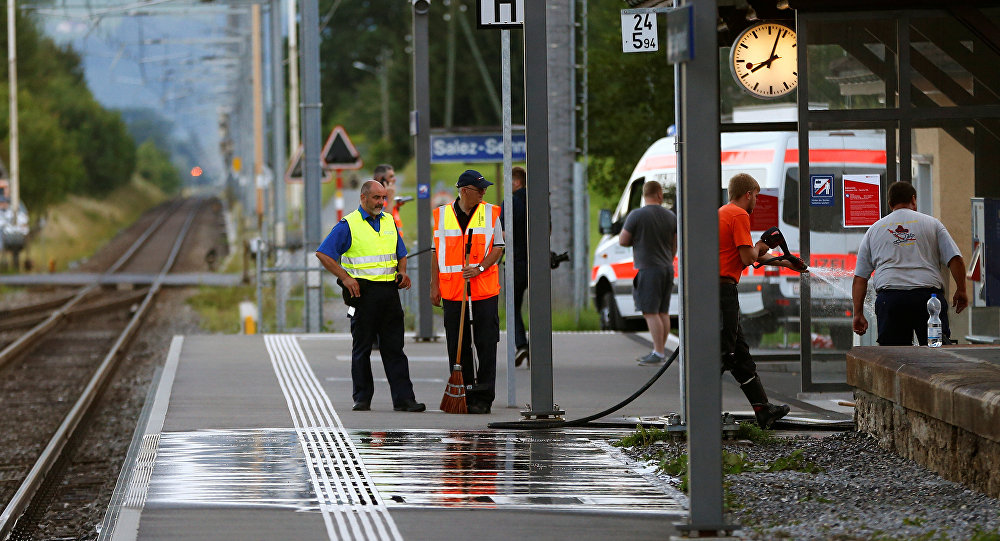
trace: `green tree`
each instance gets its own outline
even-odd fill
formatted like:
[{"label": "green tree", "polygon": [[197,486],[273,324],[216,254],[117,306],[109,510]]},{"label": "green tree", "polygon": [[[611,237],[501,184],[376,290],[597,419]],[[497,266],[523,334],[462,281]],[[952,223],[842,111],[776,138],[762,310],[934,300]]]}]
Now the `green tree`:
[{"label": "green tree", "polygon": [[[79,55],[67,47],[59,47],[50,39],[42,35],[34,21],[18,12],[17,21],[19,123],[21,176],[21,191],[24,201],[33,211],[40,212],[48,205],[62,200],[70,193],[101,195],[128,181],[135,169],[135,147],[118,113],[106,110],[96,102],[86,85]],[[0,156],[9,161],[9,110],[5,106],[0,111]],[[6,102],[9,94],[7,64],[3,62],[0,66],[0,85]],[[6,29],[6,9],[0,12],[0,24]],[[0,51],[6,57],[7,41],[3,40]]]},{"label": "green tree", "polygon": [[[369,0],[361,2],[344,2],[340,0],[322,0],[320,6],[321,17],[325,23],[321,35],[321,60],[324,132],[328,132],[336,124],[344,125],[368,165],[385,161],[401,165],[412,155],[409,116],[412,106],[412,11],[410,3],[396,0]],[[500,33],[475,30],[475,0],[452,0],[451,4],[432,2],[428,17],[429,31],[431,118],[429,123],[432,128],[444,127],[448,83],[449,25],[454,21],[453,127],[499,127],[501,119],[488,94],[472,47],[463,31],[459,17],[465,19],[497,96],[500,91]],[[512,55],[513,123],[523,123],[523,86],[520,31],[511,33]],[[390,128],[388,142],[382,141],[382,102],[378,69],[384,69],[388,79]],[[363,63],[369,70],[354,68],[354,62]]]},{"label": "green tree", "polygon": [[136,152],[136,173],[145,180],[159,187],[168,194],[177,190],[181,185],[181,177],[176,167],[171,163],[169,154],[160,149],[152,140],[148,140],[139,146]]},{"label": "green tree", "polygon": [[[657,53],[622,53],[620,11],[624,4],[613,2],[589,3],[588,38],[589,113],[588,117],[589,139],[589,183],[598,193],[609,195],[619,192],[644,151],[652,142],[666,135],[669,127],[674,122],[674,86],[673,67],[667,63],[664,47]],[[665,42],[665,21],[661,18],[658,25],[661,45]]]}]

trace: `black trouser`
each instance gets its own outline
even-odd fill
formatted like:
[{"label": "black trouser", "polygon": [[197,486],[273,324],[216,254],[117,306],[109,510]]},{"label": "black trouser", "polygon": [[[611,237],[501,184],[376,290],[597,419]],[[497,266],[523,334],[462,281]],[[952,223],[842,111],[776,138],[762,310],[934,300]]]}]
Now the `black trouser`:
[{"label": "black trouser", "polygon": [[370,359],[373,342],[377,337],[380,345],[380,352],[386,376],[389,383],[393,406],[401,405],[405,400],[415,398],[408,370],[408,360],[403,351],[404,333],[404,316],[395,282],[377,282],[358,280],[361,290],[355,313],[351,318],[351,331],[353,339],[352,364],[353,398],[355,402],[370,402],[374,393],[374,385]]},{"label": "black trouser", "polygon": [[722,357],[722,371],[729,370],[738,383],[742,384],[753,379],[756,374],[756,368],[749,351],[749,346],[744,338],[740,322],[740,311],[737,284],[720,284],[719,288],[720,302],[720,323],[721,333],[720,337]]},{"label": "black trouser", "polygon": [[[496,359],[496,352],[499,336],[498,295],[489,298],[471,302],[473,325],[470,330],[468,306],[465,313],[461,360],[463,380],[467,388],[466,395],[467,402],[491,405],[495,397]],[[456,360],[459,327],[462,311],[462,301],[443,300],[444,318],[449,359],[449,373]],[[473,338],[479,367],[475,366],[472,348]]]},{"label": "black trouser", "polygon": [[927,345],[927,321],[929,316],[926,305],[931,295],[936,293],[941,304],[940,320],[941,318],[943,342],[950,343],[950,329],[948,315],[948,304],[941,289],[933,288],[920,288],[907,290],[884,289],[876,293],[875,308],[878,330],[878,343],[882,346],[908,346],[912,344],[912,337],[915,332],[919,345]]},{"label": "black trouser", "polygon": [[524,321],[522,315],[522,310],[524,295],[528,285],[527,270],[527,262],[514,262],[514,298],[515,316],[514,320],[515,342],[515,347],[518,349],[528,346],[528,342],[525,329]]}]

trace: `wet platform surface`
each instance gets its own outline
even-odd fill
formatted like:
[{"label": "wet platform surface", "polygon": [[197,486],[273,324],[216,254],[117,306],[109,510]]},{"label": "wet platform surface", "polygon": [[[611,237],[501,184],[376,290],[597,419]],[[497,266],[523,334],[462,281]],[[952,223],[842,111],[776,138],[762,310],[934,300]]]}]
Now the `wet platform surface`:
[{"label": "wet platform surface", "polygon": [[[550,432],[542,434],[424,430],[403,431],[350,431],[371,485],[387,508],[448,508],[655,513],[683,513],[680,494],[664,484],[642,474],[606,442],[622,435],[616,431],[589,431],[585,434]],[[219,430],[164,434],[159,438],[155,471],[147,490],[146,507],[208,506],[281,508],[317,512],[321,510],[295,430]],[[348,497],[333,503],[353,504],[366,502],[364,493],[355,499]]]},{"label": "wet platform surface", "polygon": [[[370,412],[351,412],[350,335],[203,336],[174,338],[165,367],[135,442],[127,474],[116,493],[112,539],[437,539],[454,536],[458,524],[474,524],[476,539],[604,539],[624,536],[630,539],[664,539],[685,516],[685,496],[623,455],[610,442],[631,431],[610,428],[534,431],[497,431],[486,429],[487,422],[519,420],[519,408],[506,406],[506,366],[498,366],[497,401],[489,415],[450,415],[437,410],[447,377],[447,358],[443,343],[406,343],[416,397],[429,405],[426,413],[393,412],[377,353],[372,355],[377,388]],[[554,334],[556,400],[572,419],[602,408],[633,392],[653,374],[653,369],[636,366],[633,359],[645,352],[642,343],[613,333]],[[625,420],[678,410],[677,368],[673,366],[647,393],[616,415]],[[723,384],[726,409],[745,409],[745,401],[735,384]],[[519,404],[528,401],[529,371],[515,370]],[[797,415],[839,419],[838,414],[796,410]],[[498,357],[504,359],[502,341]]]}]

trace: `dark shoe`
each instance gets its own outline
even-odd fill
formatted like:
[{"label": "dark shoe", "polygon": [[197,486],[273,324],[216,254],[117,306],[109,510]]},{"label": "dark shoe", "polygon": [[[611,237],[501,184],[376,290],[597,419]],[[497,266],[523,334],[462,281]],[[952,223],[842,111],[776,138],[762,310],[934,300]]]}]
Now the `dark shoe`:
[{"label": "dark shoe", "polygon": [[[518,348],[515,354],[515,367],[519,367],[524,361],[528,359],[529,354],[529,350],[527,346],[523,346],[525,347]],[[529,363],[530,366],[530,360]]]},{"label": "dark shoe", "polygon": [[775,422],[782,418],[789,413],[790,409],[789,405],[779,405],[768,403],[766,404],[754,404],[753,407],[757,423],[761,428],[768,429],[772,428]]},{"label": "dark shoe", "polygon": [[636,359],[639,365],[646,366],[655,365],[660,363],[664,361],[665,357],[661,357],[653,352],[651,352],[645,356]]},{"label": "dark shoe", "polygon": [[360,402],[355,402],[352,408],[352,411],[370,411],[370,402],[366,401],[358,401]]},{"label": "dark shoe", "polygon": [[414,399],[406,399],[401,404],[394,406],[394,411],[418,412],[422,412],[426,410],[425,404],[416,402]]},{"label": "dark shoe", "polygon": [[469,414],[489,414],[491,410],[491,404],[475,403],[469,404],[467,409]]}]

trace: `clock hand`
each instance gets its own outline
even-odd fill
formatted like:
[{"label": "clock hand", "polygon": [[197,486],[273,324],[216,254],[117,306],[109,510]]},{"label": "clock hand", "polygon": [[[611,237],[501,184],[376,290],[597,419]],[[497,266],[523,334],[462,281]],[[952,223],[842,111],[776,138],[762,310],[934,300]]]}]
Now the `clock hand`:
[{"label": "clock hand", "polygon": [[770,68],[770,65],[773,60],[781,57],[777,56],[773,55],[768,60],[761,62],[751,69],[750,72],[752,73],[764,67]]},{"label": "clock hand", "polygon": [[771,61],[776,58],[775,55],[776,48],[781,36],[781,32],[780,29],[777,33],[777,34],[776,38],[767,62],[769,66]]}]

